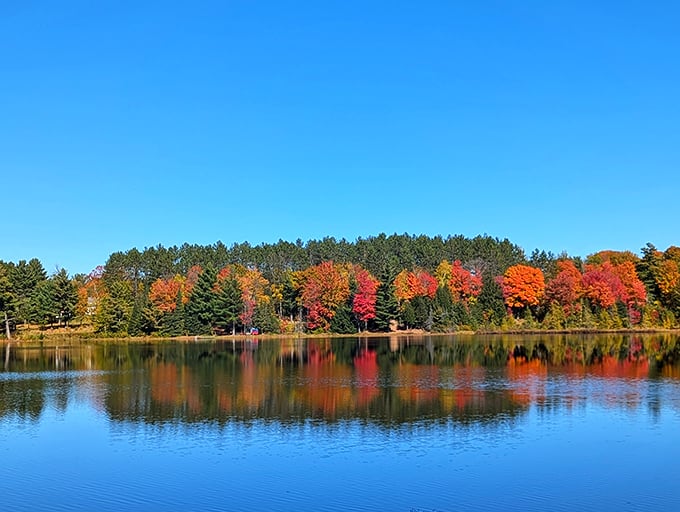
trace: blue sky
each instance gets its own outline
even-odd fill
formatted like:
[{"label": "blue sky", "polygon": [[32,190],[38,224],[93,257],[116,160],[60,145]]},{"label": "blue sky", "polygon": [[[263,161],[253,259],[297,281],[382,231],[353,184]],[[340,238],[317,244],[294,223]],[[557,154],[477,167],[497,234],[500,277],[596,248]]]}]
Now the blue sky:
[{"label": "blue sky", "polygon": [[677,195],[680,190],[680,8],[676,2],[508,1],[453,2],[345,1],[248,1],[184,2],[11,0],[0,5],[0,176],[4,217],[0,259],[8,261],[38,257],[49,271],[60,265],[71,273],[88,272],[115,251],[158,244],[263,242],[331,237],[351,239],[384,233],[490,235],[511,240],[530,252],[535,248],[584,256],[602,249],[638,251],[648,240],[661,249],[679,244]]}]

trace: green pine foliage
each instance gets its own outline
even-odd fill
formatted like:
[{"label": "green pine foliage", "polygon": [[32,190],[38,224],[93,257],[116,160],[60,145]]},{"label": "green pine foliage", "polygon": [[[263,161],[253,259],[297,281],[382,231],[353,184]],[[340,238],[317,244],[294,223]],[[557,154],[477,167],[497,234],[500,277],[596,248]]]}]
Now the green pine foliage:
[{"label": "green pine foliage", "polygon": [[219,290],[214,293],[210,304],[213,315],[212,320],[213,325],[219,332],[235,334],[240,322],[240,315],[243,309],[243,303],[241,295],[241,291],[235,278],[228,278],[221,281]]}]

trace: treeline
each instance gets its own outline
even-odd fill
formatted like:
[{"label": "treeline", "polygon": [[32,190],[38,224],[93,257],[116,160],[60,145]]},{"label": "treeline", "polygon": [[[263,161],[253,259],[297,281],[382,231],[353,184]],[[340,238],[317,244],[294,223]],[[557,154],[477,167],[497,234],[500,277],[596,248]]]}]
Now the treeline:
[{"label": "treeline", "polygon": [[256,245],[242,244],[185,245],[167,248],[160,246],[114,253],[90,274],[70,277],[63,269],[48,277],[39,260],[0,263],[0,311],[6,314],[8,331],[24,325],[54,326],[83,325],[109,336],[229,334],[258,330],[262,332],[346,332],[418,329],[429,331],[547,329],[675,328],[680,309],[680,248],[671,247],[662,252],[649,243],[639,257],[631,252],[601,251],[585,259],[536,250],[528,257],[517,244],[491,237],[383,235],[352,241],[329,239]]}]

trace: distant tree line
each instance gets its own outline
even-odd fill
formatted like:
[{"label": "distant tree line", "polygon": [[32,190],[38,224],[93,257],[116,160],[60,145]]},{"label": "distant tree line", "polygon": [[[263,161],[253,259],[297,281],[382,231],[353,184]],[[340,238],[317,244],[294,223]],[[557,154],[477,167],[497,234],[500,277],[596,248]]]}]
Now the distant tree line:
[{"label": "distant tree line", "polygon": [[104,264],[88,275],[69,276],[63,268],[48,276],[39,260],[0,263],[0,311],[6,319],[7,331],[29,324],[47,328],[79,324],[108,336],[231,334],[257,329],[263,332],[325,332],[346,333],[408,329],[432,331],[481,330],[676,327],[680,312],[680,248],[671,247],[662,252],[649,243],[638,256],[631,252],[602,251],[583,259],[536,250],[528,258],[520,247],[506,240],[489,237],[384,235],[351,241],[330,239],[265,244],[202,245],[160,246],[113,253]]}]

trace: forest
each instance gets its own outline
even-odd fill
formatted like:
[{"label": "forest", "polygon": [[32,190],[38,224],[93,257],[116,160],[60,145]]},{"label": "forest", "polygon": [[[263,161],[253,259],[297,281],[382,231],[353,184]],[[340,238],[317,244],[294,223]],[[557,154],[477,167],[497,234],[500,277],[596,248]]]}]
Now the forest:
[{"label": "forest", "polygon": [[256,245],[238,242],[229,247],[220,242],[210,245],[156,246],[113,253],[89,274],[69,275],[65,268],[48,275],[39,259],[0,263],[0,319],[4,324],[4,337],[21,337],[23,333],[64,329],[105,336],[169,336],[226,335],[249,333],[341,333],[407,331],[449,332],[466,331],[657,329],[677,328],[680,315],[680,247],[671,246],[662,252],[649,242],[640,252],[602,250],[585,258],[535,250],[527,257],[523,249],[507,240],[491,237],[382,235],[349,241],[335,238]]}]

